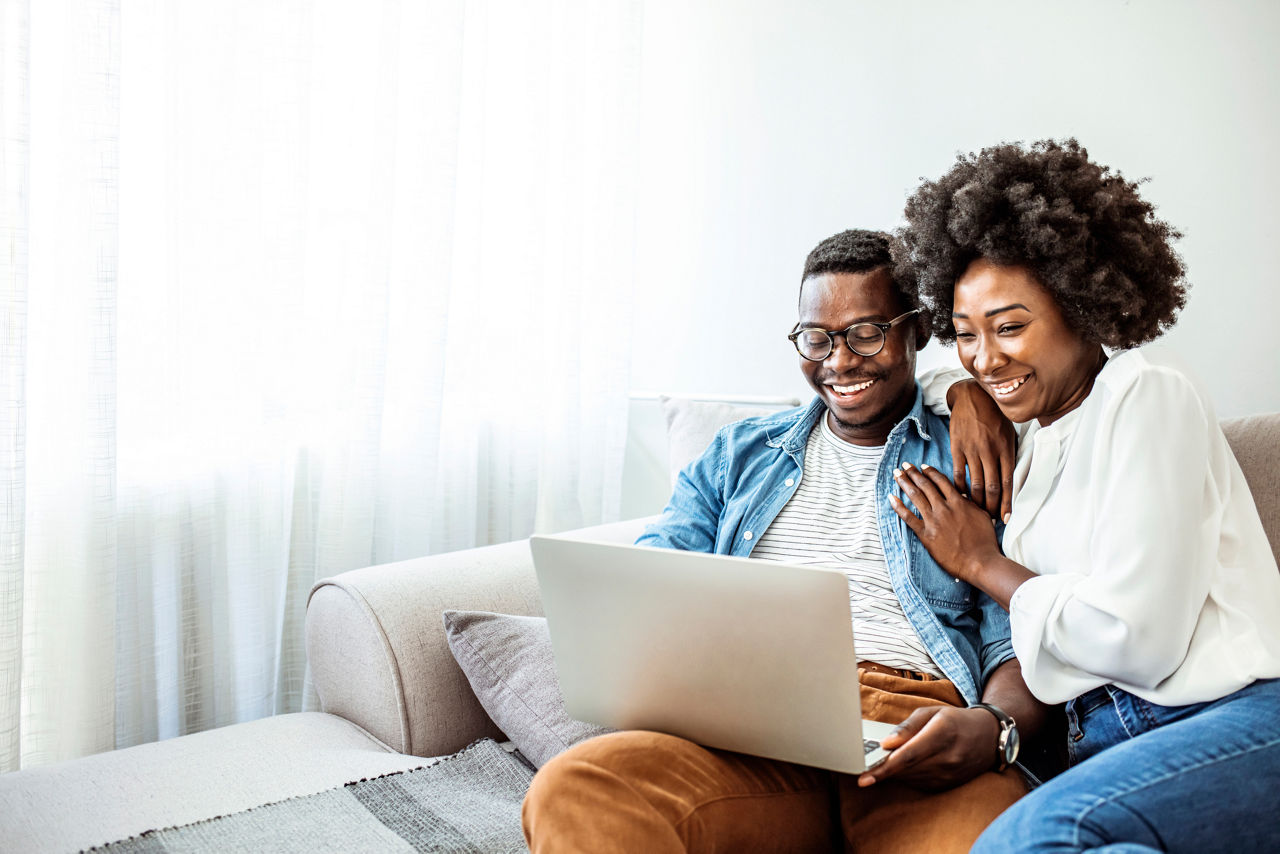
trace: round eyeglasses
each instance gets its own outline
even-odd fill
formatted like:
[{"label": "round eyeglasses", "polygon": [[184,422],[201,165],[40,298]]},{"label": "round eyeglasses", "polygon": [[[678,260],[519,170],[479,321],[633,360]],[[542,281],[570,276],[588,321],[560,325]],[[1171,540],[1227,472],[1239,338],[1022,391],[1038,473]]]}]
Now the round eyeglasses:
[{"label": "round eyeglasses", "polygon": [[835,337],[843,337],[850,351],[866,357],[877,355],[883,348],[888,332],[902,321],[920,312],[917,308],[901,315],[888,322],[863,322],[854,324],[844,330],[831,332],[815,327],[796,329],[787,336],[801,356],[810,361],[821,361],[828,357],[832,351]]}]

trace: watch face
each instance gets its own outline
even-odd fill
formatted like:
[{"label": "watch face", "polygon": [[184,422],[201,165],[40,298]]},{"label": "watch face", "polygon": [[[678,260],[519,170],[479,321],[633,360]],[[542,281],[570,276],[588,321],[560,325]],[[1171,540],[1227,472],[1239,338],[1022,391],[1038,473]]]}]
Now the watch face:
[{"label": "watch face", "polygon": [[1020,738],[1017,728],[1012,726],[1005,729],[1002,734],[1001,745],[1005,758],[1005,762],[1010,764],[1014,762],[1018,756],[1020,745]]}]

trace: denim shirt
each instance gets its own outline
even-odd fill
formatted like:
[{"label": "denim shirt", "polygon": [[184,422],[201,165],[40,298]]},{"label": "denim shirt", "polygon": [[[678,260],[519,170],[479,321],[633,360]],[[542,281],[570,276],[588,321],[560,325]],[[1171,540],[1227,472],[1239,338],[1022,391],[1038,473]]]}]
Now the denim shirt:
[{"label": "denim shirt", "polygon": [[[992,598],[944,573],[887,501],[890,494],[901,496],[891,474],[904,461],[950,473],[952,465],[947,421],[924,408],[919,386],[912,410],[889,434],[876,477],[878,522],[891,582],[906,615],[936,663],[968,703],[978,702],[984,683],[996,667],[1013,657],[1008,615]],[[680,472],[674,492],[659,520],[647,527],[636,544],[746,557],[799,486],[809,434],[828,409],[816,396],[811,405],[736,422],[720,429],[707,450]]]}]

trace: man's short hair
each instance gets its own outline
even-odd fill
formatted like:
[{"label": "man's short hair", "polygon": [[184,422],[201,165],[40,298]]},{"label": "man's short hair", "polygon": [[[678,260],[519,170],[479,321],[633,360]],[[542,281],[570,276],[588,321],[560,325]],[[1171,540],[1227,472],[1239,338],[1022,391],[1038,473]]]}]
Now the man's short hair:
[{"label": "man's short hair", "polygon": [[886,267],[892,280],[894,292],[905,310],[920,308],[919,304],[899,283],[892,267],[893,263],[890,246],[890,237],[889,233],[860,229],[849,229],[822,240],[809,254],[804,265],[801,283],[814,276],[830,273],[864,273]]},{"label": "man's short hair", "polygon": [[853,229],[840,232],[820,242],[809,254],[806,260],[802,277],[802,281],[816,275],[828,273],[864,273],[892,263],[889,234],[859,229]]}]

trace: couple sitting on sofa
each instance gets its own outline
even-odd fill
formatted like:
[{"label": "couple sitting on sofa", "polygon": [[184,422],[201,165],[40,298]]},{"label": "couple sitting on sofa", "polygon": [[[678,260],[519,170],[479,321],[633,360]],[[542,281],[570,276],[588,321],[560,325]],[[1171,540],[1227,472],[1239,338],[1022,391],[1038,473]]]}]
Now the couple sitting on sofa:
[{"label": "couple sitting on sofa", "polygon": [[[1121,176],[1093,163],[1075,142],[996,146],[965,158],[913,196],[894,253],[885,235],[847,231],[820,243],[806,261],[792,341],[816,398],[808,407],[732,424],[682,473],[662,518],[642,535],[640,544],[839,566],[848,574],[865,717],[902,724],[884,745],[895,750],[883,764],[857,777],[711,749],[655,732],[623,732],[588,739],[541,769],[524,803],[525,834],[533,850],[969,850],[1250,850],[1274,846],[1278,833],[1256,817],[1267,812],[1280,772],[1280,576],[1247,486],[1204,395],[1164,354],[1139,347],[1171,325],[1184,301],[1183,266],[1169,245],[1176,235]],[[1047,718],[1047,705],[1065,702],[1071,768],[1030,793],[1014,761],[1018,734],[1033,736]],[[915,353],[932,334],[955,342],[972,380],[920,389],[914,379]],[[1016,452],[989,437],[1013,434],[979,412],[992,404],[1019,429]],[[925,407],[926,400],[944,410],[950,397],[952,424]]]}]

